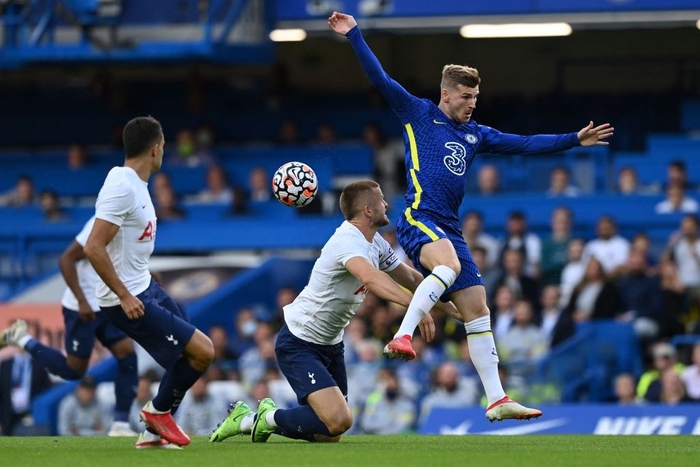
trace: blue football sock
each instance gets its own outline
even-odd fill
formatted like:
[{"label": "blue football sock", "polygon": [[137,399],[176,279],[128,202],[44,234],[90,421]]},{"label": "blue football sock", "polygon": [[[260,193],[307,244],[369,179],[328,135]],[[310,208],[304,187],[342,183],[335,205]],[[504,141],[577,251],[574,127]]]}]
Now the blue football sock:
[{"label": "blue football sock", "polygon": [[154,408],[159,411],[166,411],[170,410],[174,416],[186,392],[201,376],[203,372],[193,368],[185,358],[181,357],[165,374],[160,384],[158,392],[152,402]]},{"label": "blue football sock", "polygon": [[[302,406],[289,409],[281,409],[274,412],[274,419],[278,427],[280,432],[287,432],[294,431],[298,433],[303,433],[311,435],[320,434],[331,437],[332,435],[324,423],[320,419],[310,406]],[[294,438],[297,439],[307,439],[305,438]],[[285,434],[279,433],[285,436]]]},{"label": "blue football sock", "polygon": [[25,346],[25,350],[28,351],[35,361],[45,368],[51,373],[60,377],[66,380],[75,380],[80,379],[82,375],[79,374],[68,365],[66,357],[59,350],[46,346],[32,337]]},{"label": "blue football sock", "polygon": [[275,434],[292,439],[305,440],[311,442],[316,442],[314,433],[302,433],[297,430],[293,430],[284,428],[277,427],[275,430]]},{"label": "blue football sock", "polygon": [[138,384],[137,358],[135,353],[131,353],[126,356],[117,360],[118,368],[115,383],[115,389],[116,403],[114,417],[115,421],[127,422],[131,406],[136,394],[135,390]]}]

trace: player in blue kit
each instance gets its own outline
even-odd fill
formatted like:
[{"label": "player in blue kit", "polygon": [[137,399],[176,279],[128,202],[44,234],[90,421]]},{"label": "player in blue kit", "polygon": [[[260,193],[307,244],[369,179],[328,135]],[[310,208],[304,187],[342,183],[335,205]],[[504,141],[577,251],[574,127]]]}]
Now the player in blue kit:
[{"label": "player in blue kit", "polygon": [[331,30],[348,38],[372,84],[381,92],[404,126],[405,158],[408,188],[405,198],[405,207],[397,223],[397,236],[405,252],[425,278],[417,289],[395,338],[383,349],[386,355],[410,360],[416,356],[411,346],[411,338],[419,321],[440,298],[452,301],[459,311],[465,324],[471,358],[478,372],[488,399],[487,418],[492,420],[537,418],[541,411],[524,407],[511,399],[505,394],[498,376],[498,357],[490,325],[490,314],[480,273],[462,236],[458,213],[463,198],[468,170],[477,153],[517,154],[522,155],[558,152],[578,146],[606,145],[603,140],[614,134],[609,123],[595,127],[592,121],[580,131],[568,134],[524,136],[503,133],[487,126],[478,124],[471,119],[479,93],[480,78],[477,69],[459,65],[446,65],[443,69],[439,104],[413,96],[387,74],[364,40],[354,18],[335,11],[328,21]]}]

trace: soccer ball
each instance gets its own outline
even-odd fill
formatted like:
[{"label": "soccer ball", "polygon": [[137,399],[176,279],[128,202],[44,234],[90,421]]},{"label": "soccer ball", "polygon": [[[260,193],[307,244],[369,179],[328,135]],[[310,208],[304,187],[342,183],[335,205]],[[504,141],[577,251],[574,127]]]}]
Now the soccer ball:
[{"label": "soccer ball", "polygon": [[315,197],[318,191],[318,181],[315,173],[311,167],[301,162],[288,162],[280,167],[275,173],[272,180],[272,190],[276,198],[284,205],[294,207],[301,207],[309,204]]}]

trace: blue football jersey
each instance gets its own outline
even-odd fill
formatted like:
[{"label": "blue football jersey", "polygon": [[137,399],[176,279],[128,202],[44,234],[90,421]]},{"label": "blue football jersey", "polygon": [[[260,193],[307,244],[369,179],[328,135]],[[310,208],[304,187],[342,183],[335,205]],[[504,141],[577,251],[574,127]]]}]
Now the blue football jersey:
[{"label": "blue football jersey", "polygon": [[384,71],[376,57],[370,50],[356,26],[347,35],[364,69],[374,86],[382,93],[404,126],[405,158],[408,190],[405,197],[407,216],[413,210],[428,214],[449,223],[457,223],[459,210],[465,191],[467,173],[477,153],[517,154],[522,155],[557,152],[580,145],[576,132],[566,134],[525,136],[503,133],[493,128],[472,121],[460,124],[447,117],[437,105],[427,99],[420,99],[410,94]]}]

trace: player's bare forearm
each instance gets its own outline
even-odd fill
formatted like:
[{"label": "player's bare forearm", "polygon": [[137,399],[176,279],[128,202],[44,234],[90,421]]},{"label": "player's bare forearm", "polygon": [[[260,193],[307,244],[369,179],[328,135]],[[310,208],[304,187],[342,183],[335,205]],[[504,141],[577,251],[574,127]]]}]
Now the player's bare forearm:
[{"label": "player's bare forearm", "polygon": [[420,284],[424,278],[418,271],[403,263],[396,268],[388,273],[391,278],[396,282],[410,291],[414,293],[416,289]]},{"label": "player's bare forearm", "polygon": [[86,255],[88,259],[98,275],[111,290],[121,299],[130,295],[130,293],[118,276],[111,260],[108,254],[105,246],[92,244],[89,240],[85,250]]},{"label": "player's bare forearm", "polygon": [[381,298],[405,307],[409,306],[412,296],[398,285],[390,276],[383,272],[377,270],[377,274],[365,283],[366,288]]},{"label": "player's bare forearm", "polygon": [[62,275],[67,286],[75,296],[79,303],[84,303],[87,301],[79,282],[76,264],[77,262],[85,257],[82,246],[74,240],[63,253],[59,259],[59,268]]}]

